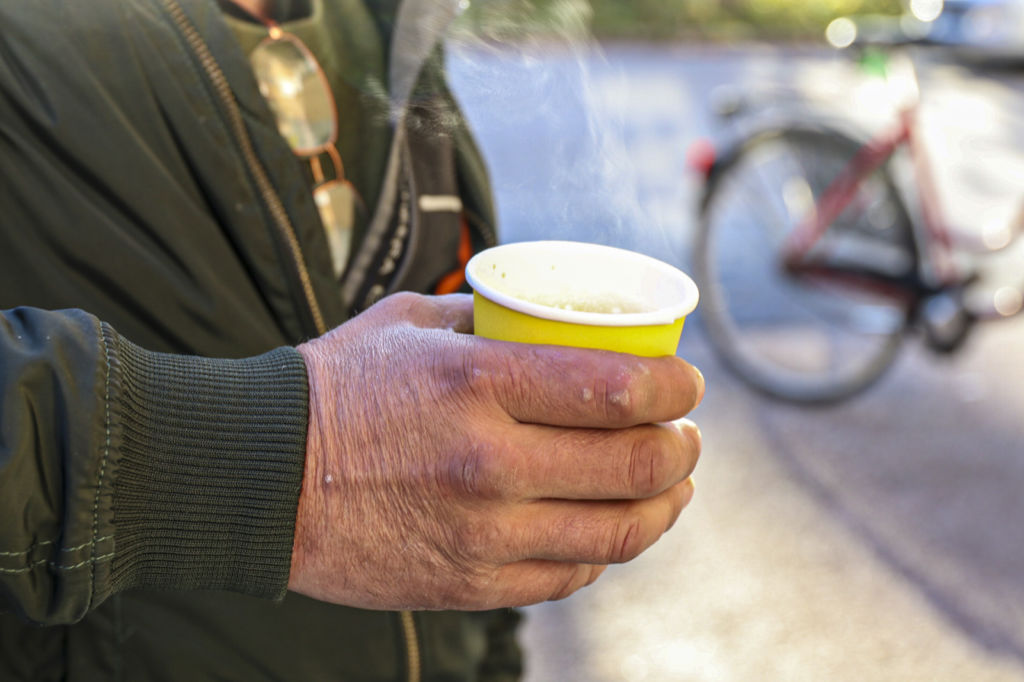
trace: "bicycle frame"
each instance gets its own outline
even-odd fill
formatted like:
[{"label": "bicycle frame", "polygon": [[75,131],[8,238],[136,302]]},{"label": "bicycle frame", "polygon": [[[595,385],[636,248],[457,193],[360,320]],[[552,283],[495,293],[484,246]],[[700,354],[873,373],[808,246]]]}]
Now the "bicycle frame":
[{"label": "bicycle frame", "polygon": [[[1024,210],[1008,230],[997,228],[958,233],[944,214],[943,185],[929,162],[931,137],[926,136],[919,88],[899,89],[904,85],[917,86],[914,63],[905,72],[885,71],[893,79],[859,82],[863,90],[846,89],[873,107],[881,94],[897,95],[891,107],[863,110],[868,115],[884,114],[890,121],[879,133],[863,136],[863,128],[874,116],[854,117],[832,104],[851,106],[854,96],[818,108],[784,100],[777,109],[755,106],[761,102],[742,92],[717,114],[734,128],[720,147],[699,139],[689,148],[688,163],[703,179],[694,252],[695,273],[707,292],[706,326],[716,352],[741,379],[770,395],[805,404],[840,401],[872,385],[889,367],[907,331],[920,334],[928,350],[949,354],[961,347],[978,321],[1008,317],[1024,309],[1024,287],[1001,286],[989,292],[990,281],[975,272],[977,255],[1003,250],[1024,233]],[[805,353],[800,337],[822,353]],[[763,305],[747,303],[761,295]]]},{"label": "bicycle frame", "polygon": [[[931,295],[964,290],[975,277],[973,271],[966,271],[956,258],[962,250],[995,252],[1006,248],[1024,234],[1024,203],[1007,229],[993,243],[983,237],[980,243],[965,235],[954,234],[946,220],[926,146],[918,130],[920,91],[916,66],[909,54],[889,51],[892,68],[885,68],[886,84],[897,98],[893,105],[895,123],[862,145],[786,239],[782,247],[781,266],[794,276],[815,279],[820,284],[829,284],[884,296],[913,309]],[[903,149],[910,166],[905,183],[898,183],[896,188],[907,210],[917,254],[916,269],[905,276],[884,276],[869,263],[837,265],[812,254],[814,247],[858,196],[860,187],[872,174],[886,166]],[[705,140],[700,140],[690,148],[689,165],[708,179],[719,165],[720,158],[715,147]],[[972,319],[979,320],[1006,317],[1024,311],[1024,306],[983,305],[971,308]],[[721,117],[731,119],[749,112],[750,103],[740,101],[718,113]],[[1003,288],[1014,289],[1024,298],[1024,284]]]},{"label": "bicycle frame", "polygon": [[916,132],[917,103],[899,111],[899,122],[894,130],[888,131],[866,143],[822,194],[808,218],[792,232],[783,247],[783,256],[786,267],[795,272],[816,270],[808,265],[807,254],[824,234],[829,226],[836,221],[854,198],[861,183],[890,160],[897,150],[905,146],[909,151],[914,167],[923,233],[920,246],[922,262],[930,268],[936,289],[961,283],[963,278],[957,271],[952,258],[952,240],[944,220],[927,157]]}]

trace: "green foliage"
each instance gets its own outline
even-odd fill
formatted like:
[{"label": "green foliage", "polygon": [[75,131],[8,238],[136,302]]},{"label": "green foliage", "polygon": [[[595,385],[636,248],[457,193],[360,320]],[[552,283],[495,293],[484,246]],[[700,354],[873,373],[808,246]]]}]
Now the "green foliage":
[{"label": "green foliage", "polygon": [[464,19],[479,32],[506,39],[524,35],[553,34],[564,35],[574,33],[582,26],[601,39],[660,40],[690,38],[721,40],[750,39],[820,39],[828,22],[837,17],[858,14],[899,14],[902,9],[901,0],[475,0]]}]

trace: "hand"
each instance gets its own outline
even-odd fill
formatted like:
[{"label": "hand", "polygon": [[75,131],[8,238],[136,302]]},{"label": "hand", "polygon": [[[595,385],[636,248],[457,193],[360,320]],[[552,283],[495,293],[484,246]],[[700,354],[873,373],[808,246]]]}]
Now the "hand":
[{"label": "hand", "polygon": [[306,465],[299,503],[289,589],[321,600],[369,609],[485,609],[523,605],[565,597],[596,579],[608,564],[629,561],[655,542],[674,522],[694,493],[690,478],[700,452],[700,433],[691,422],[676,422],[701,401],[704,381],[696,370],[677,357],[648,359],[602,351],[498,342],[471,336],[473,306],[469,296],[426,297],[399,293],[329,333],[298,348],[306,360],[311,390]]}]

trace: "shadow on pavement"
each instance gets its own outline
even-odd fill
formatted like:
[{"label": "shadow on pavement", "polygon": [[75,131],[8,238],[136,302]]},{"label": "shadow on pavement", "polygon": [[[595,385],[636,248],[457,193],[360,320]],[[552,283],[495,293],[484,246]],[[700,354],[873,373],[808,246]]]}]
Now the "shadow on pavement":
[{"label": "shadow on pavement", "polygon": [[1024,518],[1024,446],[1024,430],[1020,418],[1022,365],[1004,361],[1013,358],[1016,334],[990,334],[969,349],[969,356],[945,363],[917,353],[906,358],[879,387],[850,403],[826,410],[810,410],[765,402],[759,414],[767,451],[786,467],[792,477],[882,560],[911,585],[966,636],[990,651],[1024,661],[1024,553],[1019,519]]}]

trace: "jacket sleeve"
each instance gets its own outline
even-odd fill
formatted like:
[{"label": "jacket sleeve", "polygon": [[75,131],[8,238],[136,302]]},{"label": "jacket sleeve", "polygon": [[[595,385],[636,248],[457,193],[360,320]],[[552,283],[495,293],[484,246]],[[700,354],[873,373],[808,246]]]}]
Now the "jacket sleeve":
[{"label": "jacket sleeve", "polygon": [[176,590],[223,589],[266,598],[282,598],[287,585],[296,510],[304,462],[308,392],[304,362],[293,348],[283,348],[246,360],[219,360],[149,352],[122,338],[109,326],[82,311],[0,310],[0,610],[12,611],[41,624],[74,623],[114,592],[133,587]]}]

